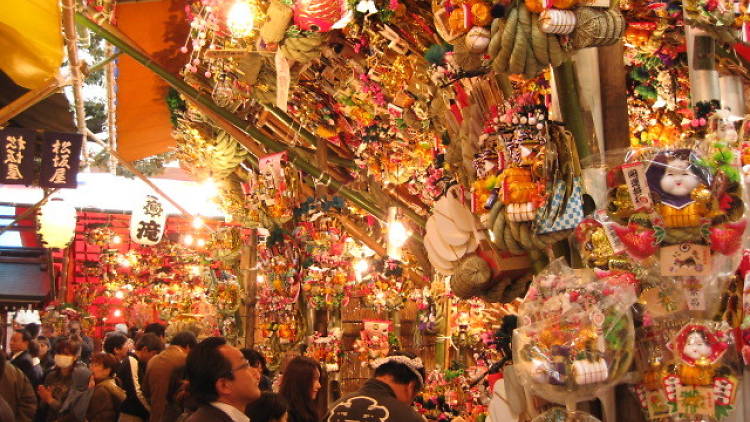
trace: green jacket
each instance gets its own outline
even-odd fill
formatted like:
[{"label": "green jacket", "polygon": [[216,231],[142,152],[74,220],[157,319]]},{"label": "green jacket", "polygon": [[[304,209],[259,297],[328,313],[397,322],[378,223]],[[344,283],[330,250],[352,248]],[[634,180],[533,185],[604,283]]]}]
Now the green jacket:
[{"label": "green jacket", "polygon": [[37,409],[37,399],[30,381],[22,371],[7,361],[2,370],[2,376],[0,379],[0,395],[15,412],[15,421],[20,422],[31,422]]}]

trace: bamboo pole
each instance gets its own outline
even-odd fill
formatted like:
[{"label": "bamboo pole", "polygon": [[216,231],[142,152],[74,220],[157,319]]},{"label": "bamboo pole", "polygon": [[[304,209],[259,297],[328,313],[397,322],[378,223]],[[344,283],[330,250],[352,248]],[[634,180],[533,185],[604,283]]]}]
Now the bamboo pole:
[{"label": "bamboo pole", "polygon": [[244,343],[245,347],[252,348],[255,341],[255,327],[256,323],[255,308],[257,301],[257,231],[251,228],[249,238],[243,242],[241,253],[240,269],[242,284],[245,291],[244,310],[244,332],[245,336]]},{"label": "bamboo pole", "polygon": [[[385,218],[385,212],[372,201],[363,197],[358,193],[347,187],[342,183],[335,180],[328,174],[322,171],[301,157],[286,145],[264,135],[256,128],[239,117],[216,105],[210,97],[205,96],[176,76],[172,74],[159,65],[147,54],[117,36],[112,32],[97,24],[87,17],[79,13],[76,16],[77,22],[95,32],[159,76],[193,103],[205,106],[273,152],[287,151],[290,163],[300,170],[307,173],[320,182],[329,186],[357,206],[381,219]],[[414,222],[424,227],[424,218],[417,218]]]},{"label": "bamboo pole", "polygon": [[[75,13],[75,5],[74,0],[62,0],[63,17],[62,17],[65,42],[67,50],[68,61],[71,72],[73,93],[75,108],[76,125],[79,133],[83,134],[86,127],[85,111],[82,88],[84,76],[78,54],[77,43],[77,35],[75,21],[74,17]],[[81,149],[82,160],[84,167],[88,167],[88,151],[86,145],[83,141]]]},{"label": "bamboo pole", "polygon": [[85,135],[100,145],[119,161],[126,168],[155,191],[159,195],[169,202],[182,213],[186,217],[194,218],[195,217],[178,203],[165,193],[133,165],[129,162],[123,159],[116,150],[110,149],[108,145],[97,139],[91,131],[85,128]]}]

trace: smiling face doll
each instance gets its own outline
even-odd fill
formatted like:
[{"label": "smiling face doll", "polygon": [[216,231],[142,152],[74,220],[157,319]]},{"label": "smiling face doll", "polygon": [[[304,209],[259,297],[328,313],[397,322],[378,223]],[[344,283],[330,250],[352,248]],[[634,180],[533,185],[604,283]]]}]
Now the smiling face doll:
[{"label": "smiling face doll", "polygon": [[656,155],[646,173],[649,187],[658,201],[656,208],[663,218],[666,227],[670,228],[699,226],[701,218],[708,214],[708,206],[712,200],[706,188],[708,184],[707,174],[703,168],[695,164],[694,155],[690,149],[680,149],[671,151],[665,151]]}]

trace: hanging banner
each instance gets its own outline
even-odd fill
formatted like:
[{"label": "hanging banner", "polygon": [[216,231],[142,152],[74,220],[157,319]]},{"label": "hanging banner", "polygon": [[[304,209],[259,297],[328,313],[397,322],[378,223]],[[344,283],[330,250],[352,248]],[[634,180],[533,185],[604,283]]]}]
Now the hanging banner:
[{"label": "hanging banner", "polygon": [[34,164],[35,142],[36,135],[34,131],[30,130],[14,128],[0,130],[0,184],[19,184],[30,185],[33,179],[34,173],[33,168]]},{"label": "hanging banner", "polygon": [[130,238],[136,243],[144,245],[154,245],[160,242],[164,233],[167,216],[162,203],[158,198],[152,195],[146,195],[145,199],[139,205],[133,209],[130,226]]},{"label": "hanging banner", "polygon": [[49,132],[44,134],[44,140],[42,144],[42,160],[40,176],[40,186],[47,188],[77,188],[77,174],[79,169],[80,159],[80,153],[83,140],[83,135],[79,134],[70,134]]}]

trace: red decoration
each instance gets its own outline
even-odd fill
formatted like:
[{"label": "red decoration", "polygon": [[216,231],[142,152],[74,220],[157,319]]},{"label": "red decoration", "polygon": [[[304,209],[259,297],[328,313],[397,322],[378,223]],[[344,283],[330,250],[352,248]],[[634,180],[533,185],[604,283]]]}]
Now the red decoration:
[{"label": "red decoration", "polygon": [[645,229],[640,226],[632,223],[625,227],[615,224],[612,227],[625,246],[629,254],[639,259],[644,259],[654,254],[657,249],[657,244],[654,230]]},{"label": "red decoration", "polygon": [[736,252],[740,249],[742,241],[742,235],[745,231],[747,223],[746,219],[733,223],[727,223],[710,229],[710,240],[712,250],[716,251],[724,255],[730,255]]}]

